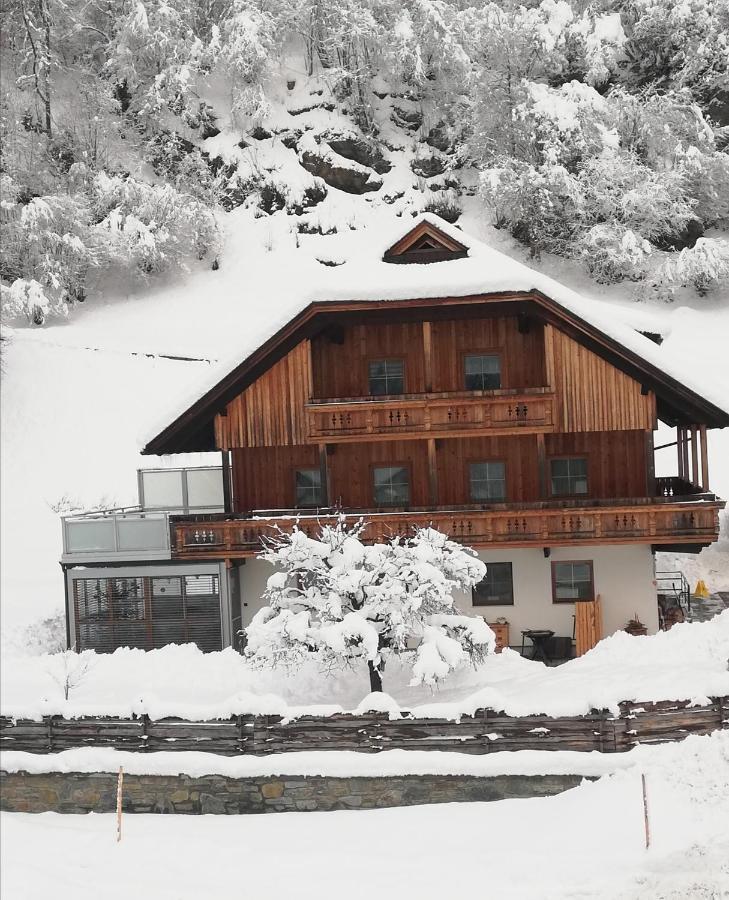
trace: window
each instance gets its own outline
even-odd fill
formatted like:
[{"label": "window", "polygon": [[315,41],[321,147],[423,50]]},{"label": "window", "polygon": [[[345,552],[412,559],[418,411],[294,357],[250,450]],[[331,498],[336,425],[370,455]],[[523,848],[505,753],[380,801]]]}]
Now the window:
[{"label": "window", "polygon": [[404,361],[399,359],[386,359],[369,362],[369,392],[371,396],[394,395],[404,394]]},{"label": "window", "polygon": [[506,495],[505,466],[504,462],[478,462],[471,463],[469,468],[470,486],[470,496],[472,500],[478,502],[501,501],[505,499]]},{"label": "window", "polygon": [[592,561],[573,561],[569,562],[552,562],[553,603],[565,602],[589,601],[594,599],[593,567]]},{"label": "window", "polygon": [[219,575],[210,574],[139,577],[73,579],[73,598],[75,606],[76,640],[79,650],[90,648],[100,652],[110,652],[119,647],[137,647],[148,650],[171,643],[195,642],[202,651],[221,650],[221,597]]},{"label": "window", "polygon": [[497,562],[495,563],[487,563],[487,570],[485,578],[472,589],[472,606],[498,606],[514,604],[512,566],[512,562]]},{"label": "window", "polygon": [[374,482],[374,500],[375,506],[409,506],[410,498],[409,471],[406,466],[385,466],[374,468],[373,478]]},{"label": "window", "polygon": [[501,387],[501,376],[500,359],[498,355],[469,355],[464,358],[465,390],[493,390]]},{"label": "window", "polygon": [[588,493],[587,458],[560,458],[550,460],[551,488],[552,495],[579,495]]},{"label": "window", "polygon": [[322,487],[321,470],[317,468],[309,468],[305,469],[297,469],[295,473],[295,483],[296,507],[312,508],[319,507],[324,505],[324,500]]}]

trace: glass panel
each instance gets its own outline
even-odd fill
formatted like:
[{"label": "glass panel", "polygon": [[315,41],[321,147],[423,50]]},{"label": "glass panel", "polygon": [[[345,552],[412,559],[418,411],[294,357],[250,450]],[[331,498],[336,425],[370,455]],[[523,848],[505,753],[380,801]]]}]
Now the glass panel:
[{"label": "glass panel", "polygon": [[378,360],[369,363],[369,391],[372,396],[397,395],[404,393],[404,364],[402,360],[392,359],[388,360]]},{"label": "glass panel", "polygon": [[498,355],[467,355],[464,359],[465,390],[493,390],[501,387],[500,360]]},{"label": "glass panel", "polygon": [[169,536],[167,518],[161,516],[153,518],[130,517],[117,519],[118,535],[118,550],[167,550]]},{"label": "glass panel", "polygon": [[114,618],[121,621],[131,619],[143,619],[145,615],[144,608],[144,598],[141,578],[124,578],[112,580],[112,591]]},{"label": "glass panel", "polygon": [[472,597],[472,605],[477,606],[490,606],[513,605],[513,580],[512,565],[509,561],[501,563],[487,563],[487,572],[485,578],[474,587]]},{"label": "glass panel", "polygon": [[321,479],[321,471],[318,469],[298,469],[295,474],[296,484],[296,507],[314,507],[323,505],[323,495]]},{"label": "glass panel", "polygon": [[573,600],[592,600],[593,589],[592,584],[592,565],[588,562],[583,563],[558,563],[554,564],[555,576],[555,599],[568,601]]},{"label": "glass panel", "polygon": [[143,487],[144,508],[155,508],[168,509],[176,507],[182,507],[183,503],[182,480],[182,473],[178,471],[150,471],[141,472]]},{"label": "glass panel", "polygon": [[74,579],[74,587],[76,598],[76,608],[78,619],[89,621],[101,620],[106,621],[110,620],[111,602],[107,588],[107,579]]},{"label": "glass panel", "polygon": [[588,494],[587,463],[586,458],[566,458],[550,460],[551,484],[552,494],[559,495]]},{"label": "glass panel", "polygon": [[71,552],[114,551],[114,520],[110,518],[81,521],[66,521],[66,551]]},{"label": "glass panel", "polygon": [[375,467],[374,472],[374,494],[375,504],[379,506],[405,506],[409,504],[409,470],[404,467]]},{"label": "glass panel", "polygon": [[470,485],[471,499],[477,501],[497,501],[504,500],[506,496],[505,465],[501,462],[485,462],[470,464]]},{"label": "glass panel", "polygon": [[156,577],[151,579],[152,583],[152,608],[151,612],[153,621],[172,619],[182,619],[184,615],[182,592],[182,583],[180,577]]},{"label": "glass panel", "polygon": [[221,469],[190,469],[186,471],[188,496],[188,504],[190,508],[205,507],[218,507],[222,510],[224,506],[223,489],[223,478]]}]

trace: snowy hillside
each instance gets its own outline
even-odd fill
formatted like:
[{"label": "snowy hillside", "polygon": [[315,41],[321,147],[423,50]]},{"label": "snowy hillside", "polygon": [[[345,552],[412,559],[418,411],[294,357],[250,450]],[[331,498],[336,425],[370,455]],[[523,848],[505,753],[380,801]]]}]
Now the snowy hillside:
[{"label": "snowy hillside", "polygon": [[[95,6],[60,5],[53,22],[53,54],[35,82],[29,81],[29,40],[43,23],[11,18],[5,49],[19,80],[4,93],[3,206],[4,383],[2,401],[2,620],[4,635],[62,608],[59,514],[72,509],[135,503],[135,468],[161,461],[138,456],[138,440],[208,379],[217,364],[246,352],[254,336],[277,328],[308,297],[330,294],[346,261],[354,283],[363,275],[355,264],[424,209],[443,215],[477,239],[594,300],[603,316],[666,337],[657,354],[717,399],[729,396],[729,296],[727,110],[721,103],[723,6],[708,0],[693,3],[691,39],[702,51],[669,58],[659,50],[682,25],[673,4],[642,0],[625,13],[608,1],[596,9],[547,0],[531,8],[461,3],[237,3],[231,4],[121,4],[108,16]],[[729,588],[727,540],[702,554],[691,575],[705,574],[712,589]],[[729,497],[729,436],[711,435],[712,488]],[[657,473],[674,474],[674,452],[666,449]]]}]

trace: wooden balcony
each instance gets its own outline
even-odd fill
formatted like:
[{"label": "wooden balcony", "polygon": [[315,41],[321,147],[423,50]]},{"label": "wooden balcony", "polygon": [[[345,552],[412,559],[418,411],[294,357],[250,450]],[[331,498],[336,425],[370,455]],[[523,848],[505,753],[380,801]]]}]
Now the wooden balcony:
[{"label": "wooden balcony", "polygon": [[[582,544],[645,543],[659,546],[706,545],[716,540],[719,532],[719,513],[725,504],[708,493],[691,499],[644,499],[618,501],[614,504],[605,503],[563,504],[546,503],[497,508],[430,509],[391,512],[345,511],[347,520],[351,525],[363,517],[367,520],[364,541],[379,541],[409,534],[414,526],[431,526],[464,544],[482,548],[500,545],[515,547],[547,547]],[[288,532],[298,521],[298,527],[314,537],[322,523],[335,523],[337,515],[324,513],[318,516],[304,513],[273,511],[269,513],[243,518],[198,517],[196,521],[171,518],[172,557],[186,559],[225,558],[243,558],[255,555],[261,548],[264,540],[273,536],[278,528]]]},{"label": "wooden balcony", "polygon": [[526,392],[503,394],[465,392],[453,394],[426,394],[389,398],[361,398],[312,401],[306,405],[308,439],[312,442],[336,442],[357,441],[370,436],[375,439],[419,437],[424,435],[435,438],[464,436],[486,432],[491,435],[509,434],[519,430],[529,433],[554,431],[554,393],[546,393],[546,388]]}]

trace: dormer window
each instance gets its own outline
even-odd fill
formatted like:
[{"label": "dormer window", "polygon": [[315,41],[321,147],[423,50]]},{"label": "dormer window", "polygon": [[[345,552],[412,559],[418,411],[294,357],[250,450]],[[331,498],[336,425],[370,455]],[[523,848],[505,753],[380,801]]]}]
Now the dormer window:
[{"label": "dormer window", "polygon": [[466,257],[468,253],[467,247],[459,241],[447,234],[435,225],[428,221],[423,221],[385,252],[383,260],[390,263],[428,263],[444,261]]}]

